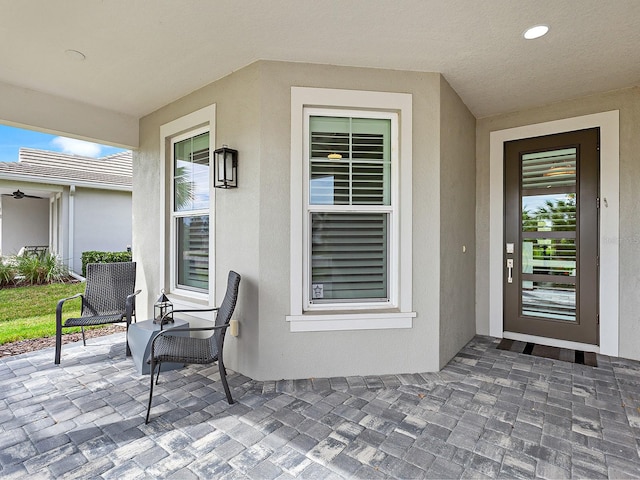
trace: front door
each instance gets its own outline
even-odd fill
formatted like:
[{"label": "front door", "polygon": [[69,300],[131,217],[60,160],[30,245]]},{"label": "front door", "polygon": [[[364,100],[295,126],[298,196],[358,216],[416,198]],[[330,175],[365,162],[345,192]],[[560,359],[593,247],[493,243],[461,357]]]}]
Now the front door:
[{"label": "front door", "polygon": [[504,331],[598,345],[598,294],[599,128],[506,142],[504,154],[505,187],[504,292]]}]

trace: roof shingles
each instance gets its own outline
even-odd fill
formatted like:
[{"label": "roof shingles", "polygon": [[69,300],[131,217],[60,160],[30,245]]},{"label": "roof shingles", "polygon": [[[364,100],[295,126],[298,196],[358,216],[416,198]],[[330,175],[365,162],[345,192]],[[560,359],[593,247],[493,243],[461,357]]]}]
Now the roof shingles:
[{"label": "roof shingles", "polygon": [[25,148],[20,148],[19,162],[0,162],[0,178],[6,176],[19,176],[31,181],[43,181],[48,183],[69,185],[75,183],[102,185],[108,185],[112,187],[131,188],[132,184],[132,155],[130,151],[123,152],[97,159],[54,152]]}]

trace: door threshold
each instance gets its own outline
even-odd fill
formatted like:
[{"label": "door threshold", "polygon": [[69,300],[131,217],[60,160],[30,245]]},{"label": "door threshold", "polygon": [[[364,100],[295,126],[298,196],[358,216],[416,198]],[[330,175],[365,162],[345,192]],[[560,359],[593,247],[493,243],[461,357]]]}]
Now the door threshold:
[{"label": "door threshold", "polygon": [[557,339],[532,335],[504,331],[501,337],[507,339],[555,347],[576,350],[581,350],[587,352],[599,353],[601,348],[597,345],[594,345]]}]

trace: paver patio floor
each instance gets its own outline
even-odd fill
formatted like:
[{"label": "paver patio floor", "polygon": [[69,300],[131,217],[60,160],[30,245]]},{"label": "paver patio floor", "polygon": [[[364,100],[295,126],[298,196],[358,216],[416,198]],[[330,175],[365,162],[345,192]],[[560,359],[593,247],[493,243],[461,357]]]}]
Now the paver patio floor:
[{"label": "paver patio floor", "polygon": [[210,479],[373,478],[640,478],[640,362],[598,355],[598,368],[497,350],[498,339],[477,336],[439,373],[260,382],[229,371],[235,405],[227,405],[215,366],[205,368],[194,366],[162,374],[155,394],[150,425],[144,425],[149,377],[136,375],[132,360],[125,358],[123,333],[93,340],[86,348],[78,344],[64,346],[61,366],[54,366],[52,348],[0,360],[0,478],[205,478]]}]

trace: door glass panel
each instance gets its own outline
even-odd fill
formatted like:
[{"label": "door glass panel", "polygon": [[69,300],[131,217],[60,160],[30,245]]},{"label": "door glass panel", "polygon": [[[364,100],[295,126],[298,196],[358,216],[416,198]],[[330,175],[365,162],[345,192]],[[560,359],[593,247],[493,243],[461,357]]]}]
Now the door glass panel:
[{"label": "door glass panel", "polygon": [[530,316],[548,318],[557,320],[572,321],[576,321],[576,284],[564,284],[549,282],[527,281],[522,281],[522,314]]},{"label": "door glass panel", "polygon": [[521,286],[521,315],[569,321],[576,321],[576,294],[577,256],[576,233],[577,226],[576,205],[576,148],[567,148],[550,151],[522,154],[521,159]]}]

